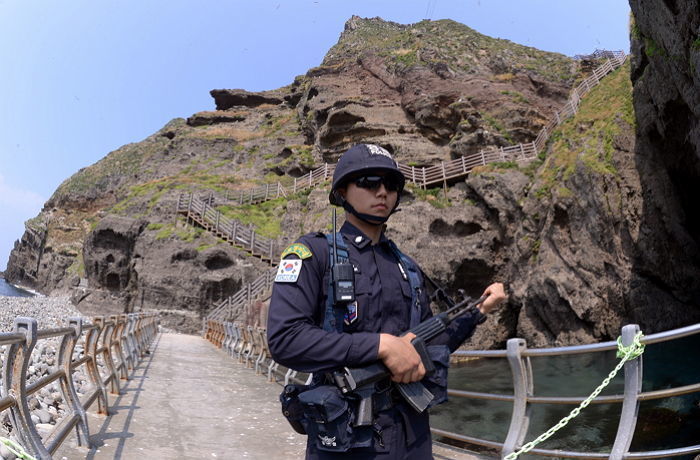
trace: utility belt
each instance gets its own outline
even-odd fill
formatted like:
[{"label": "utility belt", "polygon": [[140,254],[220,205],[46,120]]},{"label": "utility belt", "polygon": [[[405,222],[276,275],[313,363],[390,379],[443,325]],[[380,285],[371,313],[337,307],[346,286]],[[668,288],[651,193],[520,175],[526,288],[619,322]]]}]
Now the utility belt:
[{"label": "utility belt", "polygon": [[[367,422],[367,413],[362,411],[362,396],[356,392],[342,393],[330,377],[320,376],[310,385],[302,385],[292,384],[286,385],[280,396],[283,414],[295,431],[301,434],[307,434],[314,439],[318,449],[333,452],[344,452],[351,448],[372,446],[373,438],[377,438],[379,445],[382,445],[381,430],[375,423],[377,414],[400,405],[407,410],[411,410],[392,381],[387,377],[365,391],[371,392],[372,408],[370,420]],[[427,346],[430,357],[436,367],[436,371],[422,381],[435,398],[428,407],[439,404],[447,400],[447,372],[450,352],[446,345]]]},{"label": "utility belt", "polygon": [[[335,452],[344,452],[352,448],[370,447],[375,437],[381,442],[381,430],[373,423],[366,425],[358,425],[358,416],[361,397],[355,393],[343,394],[335,384],[304,385],[287,384],[280,396],[283,414],[295,431],[301,434],[306,434],[315,440],[316,447],[321,450]],[[376,414],[394,408],[402,399],[389,379],[376,383],[372,397],[372,420],[376,419]]]}]

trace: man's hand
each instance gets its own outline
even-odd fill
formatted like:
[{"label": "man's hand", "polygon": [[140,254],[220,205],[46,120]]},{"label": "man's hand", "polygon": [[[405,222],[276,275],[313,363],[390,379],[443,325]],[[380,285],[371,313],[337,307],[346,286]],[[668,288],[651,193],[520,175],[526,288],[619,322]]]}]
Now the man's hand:
[{"label": "man's hand", "polygon": [[419,381],[425,376],[425,369],[419,355],[411,343],[415,335],[411,333],[399,337],[384,333],[381,333],[380,337],[378,357],[390,371],[392,375],[391,380],[398,383],[407,383]]},{"label": "man's hand", "polygon": [[486,295],[488,297],[480,304],[479,309],[483,314],[487,314],[496,307],[506,300],[507,297],[504,290],[504,285],[501,283],[494,283],[488,286],[482,295]]}]

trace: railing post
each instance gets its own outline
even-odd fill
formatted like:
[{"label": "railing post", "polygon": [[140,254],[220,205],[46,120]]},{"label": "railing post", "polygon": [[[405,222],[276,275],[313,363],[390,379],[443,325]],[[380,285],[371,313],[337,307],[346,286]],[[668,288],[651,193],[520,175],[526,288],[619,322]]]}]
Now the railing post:
[{"label": "railing post", "polygon": [[255,244],[255,230],[254,232],[251,228],[250,248],[251,254],[255,255],[254,254]]},{"label": "railing post", "polygon": [[501,456],[503,457],[515,451],[519,446],[523,444],[529,426],[530,418],[530,408],[526,398],[533,396],[533,381],[531,368],[529,358],[523,359],[522,353],[526,348],[526,343],[524,339],[514,338],[507,341],[507,358],[512,373],[514,392],[514,403],[509,430],[503,445]]},{"label": "railing post", "polygon": [[[79,400],[72,377],[72,373],[71,362],[75,346],[82,333],[82,318],[77,317],[68,319],[69,325],[74,328],[74,333],[63,336],[60,344],[58,356],[58,367],[64,370],[64,375],[59,380],[60,388],[66,405],[70,407],[72,412],[80,417],[80,420],[76,426],[76,430],[79,445],[89,445],[89,432],[86,412]],[[90,354],[86,338],[85,344],[84,353]]]},{"label": "railing post", "polygon": [[[611,453],[609,458],[613,460],[621,460],[628,451],[630,446],[637,422],[637,417],[639,405],[638,396],[641,391],[642,383],[642,356],[626,362],[624,366],[624,375],[625,379],[624,388],[624,396],[618,428],[616,436]],[[635,324],[627,325],[622,328],[622,344],[627,347],[633,343],[635,335],[639,332],[639,326]]]},{"label": "railing post", "polygon": [[244,192],[245,191],[241,190],[239,196],[239,205],[242,205],[243,203],[243,196]]},{"label": "railing post", "polygon": [[297,179],[295,176],[294,180],[293,189],[293,193],[296,193],[297,183]]},{"label": "railing post", "polygon": [[38,328],[35,318],[19,317],[14,320],[14,331],[25,335],[25,340],[11,345],[6,349],[3,367],[3,384],[2,391],[4,397],[13,396],[17,404],[10,408],[10,420],[14,429],[13,432],[22,446],[32,455],[42,460],[53,458],[43,444],[41,438],[31,418],[26,391],[27,379],[27,372],[32,352],[37,342]]},{"label": "railing post", "polygon": [[215,234],[218,234],[219,230],[219,224],[220,220],[221,212],[217,210],[216,219],[215,230]]},{"label": "railing post", "polygon": [[235,243],[236,241],[236,236],[238,224],[238,222],[239,221],[235,220],[233,222],[233,227],[231,231],[231,237],[232,243],[236,244]]},{"label": "railing post", "polygon": [[[99,390],[98,395],[98,414],[108,415],[108,404],[107,391],[98,369],[97,354],[99,340],[100,336],[104,334],[104,317],[93,318],[96,327],[88,331],[85,338],[84,351],[89,359],[86,364],[88,372],[87,373],[94,387]],[[76,332],[80,332],[80,328],[82,328],[82,323],[71,319],[70,325],[76,328]]]}]

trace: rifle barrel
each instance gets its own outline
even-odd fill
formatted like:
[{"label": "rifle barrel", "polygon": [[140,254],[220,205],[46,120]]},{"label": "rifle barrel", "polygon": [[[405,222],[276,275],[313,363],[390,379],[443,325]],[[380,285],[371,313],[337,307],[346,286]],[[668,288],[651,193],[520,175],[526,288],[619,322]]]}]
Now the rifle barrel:
[{"label": "rifle barrel", "polygon": [[[464,304],[468,303],[468,300],[464,300],[457,304],[445,312],[445,314],[451,320],[455,317],[461,315],[462,311],[455,315],[455,311],[461,309],[464,305]],[[467,305],[464,311],[472,310],[470,309],[474,308],[479,304],[483,302],[488,296],[484,295],[478,299]]]}]

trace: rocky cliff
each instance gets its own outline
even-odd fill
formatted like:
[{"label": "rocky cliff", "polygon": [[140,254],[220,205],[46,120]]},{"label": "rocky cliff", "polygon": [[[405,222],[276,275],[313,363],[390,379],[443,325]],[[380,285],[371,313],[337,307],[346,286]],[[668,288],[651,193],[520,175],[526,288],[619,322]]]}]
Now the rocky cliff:
[{"label": "rocky cliff", "polygon": [[[143,309],[166,310],[174,326],[194,332],[213,302],[226,298],[270,266],[175,218],[174,207],[179,193],[214,194],[216,208],[271,238],[288,239],[328,227],[327,191],[320,189],[243,207],[230,198],[251,187],[302,175],[325,161],[332,162],[352,143],[367,141],[384,145],[401,163],[422,166],[492,147],[532,141],[554,111],[563,105],[572,87],[594,64],[484,36],[454,21],[425,21],[411,25],[353,17],[322,63],[284,88],[257,93],[240,90],[212,90],[216,109],[175,120],[144,141],[122,147],[87,169],[81,170],[59,187],[13,250],[5,277],[47,292],[73,288],[79,309],[91,313]],[[444,189],[408,189],[400,212],[392,219],[388,231],[430,274],[450,287],[476,294],[493,278],[509,284],[510,303],[491,319],[490,333],[477,337],[477,345],[493,346],[518,333],[534,344],[589,342],[616,336],[621,324],[633,320],[654,331],[697,320],[697,256],[690,251],[683,254],[686,268],[669,271],[665,250],[682,252],[686,240],[669,242],[664,238],[682,236],[668,214],[676,205],[665,203],[664,183],[638,153],[628,66],[618,71],[586,98],[578,115],[560,128],[538,159],[528,164],[503,163],[482,168],[464,181]]]}]

